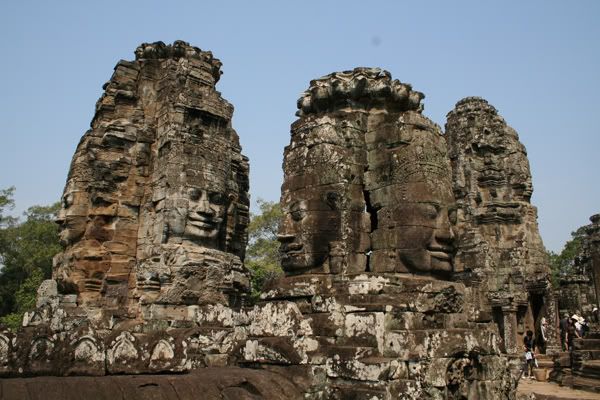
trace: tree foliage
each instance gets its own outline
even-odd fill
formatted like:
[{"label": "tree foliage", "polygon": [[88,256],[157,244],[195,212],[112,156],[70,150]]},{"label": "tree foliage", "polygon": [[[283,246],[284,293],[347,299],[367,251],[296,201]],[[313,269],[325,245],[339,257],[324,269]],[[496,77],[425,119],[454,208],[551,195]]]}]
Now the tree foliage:
[{"label": "tree foliage", "polygon": [[249,241],[246,253],[246,265],[252,273],[252,285],[253,289],[252,296],[255,300],[259,297],[268,283],[282,274],[279,255],[278,253],[279,245],[276,238],[282,213],[279,203],[258,199],[257,204],[260,211],[256,214],[251,214],[251,218],[249,226]]},{"label": "tree foliage", "polygon": [[9,326],[14,327],[19,323],[23,313],[34,308],[37,288],[41,282],[51,276],[53,256],[61,250],[58,235],[58,226],[53,222],[60,207],[60,203],[56,203],[50,206],[32,206],[24,214],[24,221],[4,214],[14,206],[13,194],[14,188],[0,190],[0,321]]},{"label": "tree foliage", "polygon": [[558,287],[561,276],[567,275],[575,272],[574,270],[575,264],[575,260],[581,249],[582,241],[585,235],[584,226],[571,233],[571,239],[566,242],[560,253],[556,253],[551,251],[548,252],[552,274],[553,286]]}]

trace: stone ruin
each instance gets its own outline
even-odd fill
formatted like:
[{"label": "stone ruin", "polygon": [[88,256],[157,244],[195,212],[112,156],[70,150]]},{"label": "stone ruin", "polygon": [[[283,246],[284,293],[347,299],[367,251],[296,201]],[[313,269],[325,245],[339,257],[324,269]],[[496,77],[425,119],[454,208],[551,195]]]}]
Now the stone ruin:
[{"label": "stone ruin", "polygon": [[[535,208],[530,204],[531,178],[524,150],[515,134],[483,99],[465,98],[448,116],[447,134],[422,114],[424,95],[377,68],[358,68],[313,80],[298,102],[298,120],[292,124],[290,145],[285,148],[281,204],[285,214],[280,227],[282,277],[252,307],[246,303],[250,276],[243,263],[248,221],[248,159],[242,155],[237,135],[230,125],[233,108],[215,89],[222,64],[209,53],[177,40],[173,45],[144,44],[136,49],[136,61],[120,61],[97,106],[91,128],[78,145],[68,177],[59,220],[64,251],[56,256],[53,277],[39,288],[37,310],[26,314],[20,332],[0,332],[0,377],[90,375],[99,391],[108,378],[124,392],[136,389],[105,375],[187,372],[194,378],[181,381],[150,376],[137,389],[155,385],[156,393],[192,381],[209,398],[401,399],[514,399],[516,361],[511,355],[520,325],[554,313],[542,243],[537,230]],[[1,390],[14,389],[32,380],[5,379]],[[44,377],[58,386],[69,379]]]},{"label": "stone ruin", "polygon": [[136,49],[136,61],[120,61],[97,104],[90,130],[84,134],[74,155],[64,191],[58,222],[61,226],[60,239],[65,249],[54,258],[53,280],[43,282],[36,310],[25,315],[22,331],[17,341],[7,336],[10,352],[8,363],[0,365],[0,371],[11,374],[80,374],[93,375],[188,370],[193,363],[193,353],[199,345],[199,332],[188,332],[199,309],[207,307],[241,308],[249,291],[249,274],[243,265],[249,215],[248,159],[242,155],[238,136],[231,126],[233,107],[214,88],[220,77],[220,61],[207,52],[177,40],[172,46],[161,43],[144,44]]},{"label": "stone ruin", "polygon": [[581,242],[581,246],[575,259],[572,271],[568,274],[560,276],[560,287],[558,295],[559,308],[562,315],[576,313],[587,320],[589,331],[580,339],[574,340],[574,350],[569,357],[562,356],[557,358],[553,372],[554,378],[563,385],[591,391],[599,391],[600,385],[600,323],[598,311],[594,312],[594,308],[600,308],[600,214],[590,216],[590,224],[582,228],[584,233]]},{"label": "stone ruin", "polygon": [[449,113],[446,125],[446,135],[453,174],[453,187],[457,205],[457,221],[456,228],[459,243],[455,259],[456,279],[464,283],[476,292],[475,312],[481,321],[495,320],[500,329],[507,353],[520,354],[522,347],[522,337],[527,330],[531,329],[537,337],[541,337],[540,326],[543,317],[549,322],[547,332],[549,352],[557,351],[556,315],[556,302],[551,285],[549,263],[537,224],[537,209],[530,202],[533,190],[530,170],[526,150],[519,140],[518,135],[486,100],[475,97],[468,97],[458,102],[454,110]]},{"label": "stone ruin", "polygon": [[[453,230],[456,212],[452,190],[450,162],[440,128],[421,114],[423,95],[378,69],[357,68],[352,71],[331,74],[314,81],[298,102],[299,118],[292,126],[291,142],[284,152],[284,180],[281,203],[284,213],[279,235],[285,277],[263,296],[266,301],[292,301],[310,329],[303,330],[304,336],[312,336],[308,354],[308,371],[321,386],[311,388],[317,398],[478,398],[483,399],[506,398],[514,383],[508,371],[508,362],[501,353],[498,330],[492,322],[477,322],[469,311],[472,294],[463,284],[451,281],[456,240]],[[273,345],[264,339],[258,339],[258,362],[265,362]],[[290,348],[294,338],[290,337],[277,346]]]},{"label": "stone ruin", "polygon": [[559,309],[563,312],[560,314],[569,313],[569,315],[577,312],[589,321],[598,322],[593,314],[593,308],[600,308],[600,213],[590,217],[590,224],[584,227],[584,235],[579,252],[575,258],[573,268],[570,274],[560,276]]}]

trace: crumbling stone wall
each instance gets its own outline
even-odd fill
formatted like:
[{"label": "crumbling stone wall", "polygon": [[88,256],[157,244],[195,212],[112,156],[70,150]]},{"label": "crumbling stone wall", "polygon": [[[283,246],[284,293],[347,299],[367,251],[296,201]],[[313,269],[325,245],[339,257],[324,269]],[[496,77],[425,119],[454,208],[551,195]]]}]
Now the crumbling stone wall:
[{"label": "crumbling stone wall", "polygon": [[510,353],[519,353],[521,349],[521,337],[526,329],[534,330],[538,338],[542,316],[549,322],[547,334],[550,347],[556,348],[557,344],[555,328],[556,314],[555,302],[549,279],[549,265],[537,224],[537,210],[530,202],[533,190],[527,154],[516,133],[486,100],[475,97],[469,97],[457,102],[455,109],[448,114],[446,134],[453,174],[453,185],[457,203],[457,222],[458,246],[455,261],[455,268],[459,279],[478,292],[479,301],[475,308],[481,320],[494,319],[501,328],[506,349]]},{"label": "crumbling stone wall", "polygon": [[585,234],[581,244],[581,248],[574,261],[574,269],[571,274],[560,277],[560,287],[559,308],[569,313],[578,312],[588,320],[598,322],[592,312],[595,307],[600,308],[600,238],[600,215],[597,214],[590,217],[590,224],[584,227]]}]

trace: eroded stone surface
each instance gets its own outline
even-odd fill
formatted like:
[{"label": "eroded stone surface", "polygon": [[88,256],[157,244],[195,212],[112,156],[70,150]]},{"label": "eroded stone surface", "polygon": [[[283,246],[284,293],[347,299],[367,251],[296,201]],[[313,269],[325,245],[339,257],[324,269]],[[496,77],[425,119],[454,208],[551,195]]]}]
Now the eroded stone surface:
[{"label": "eroded stone surface", "polygon": [[57,222],[61,225],[60,238],[65,250],[56,256],[52,279],[44,282],[38,292],[37,309],[25,315],[22,330],[17,338],[5,335],[0,338],[0,372],[6,375],[73,374],[98,375],[121,373],[185,371],[199,364],[206,365],[205,353],[198,362],[193,353],[201,330],[203,311],[219,305],[230,312],[242,306],[249,289],[249,274],[243,265],[248,223],[248,159],[242,155],[238,137],[231,125],[233,108],[214,88],[220,77],[220,62],[210,54],[180,40],[169,46],[161,42],[141,45],[136,51],[136,61],[120,61],[97,104],[90,130],[83,135],[73,158],[62,199],[63,205]]},{"label": "eroded stone surface", "polygon": [[[540,338],[540,320],[555,321],[556,315],[555,302],[549,279],[549,265],[537,224],[537,210],[530,202],[533,189],[527,154],[516,133],[486,100],[475,97],[469,97],[457,102],[455,109],[448,114],[446,133],[453,173],[453,183],[457,204],[457,219],[458,249],[455,260],[456,270],[462,280],[473,289],[477,300],[473,309],[482,321],[494,319],[501,329],[506,349],[509,353],[520,353],[524,331],[531,329]],[[549,323],[546,331],[547,345],[556,349],[557,339],[554,323]]]},{"label": "eroded stone surface", "polygon": [[[466,398],[499,399],[510,398],[515,383],[509,372],[510,364],[502,354],[500,335],[494,324],[474,319],[472,292],[461,283],[451,282],[453,271],[455,208],[450,161],[441,129],[421,114],[423,95],[378,69],[358,68],[352,71],[331,74],[314,81],[298,102],[298,120],[292,124],[291,141],[284,154],[284,179],[281,202],[284,214],[279,237],[286,275],[263,296],[265,303],[291,301],[298,307],[291,315],[297,322],[286,321],[285,326],[308,326],[302,329],[280,330],[275,341],[272,333],[255,331],[246,343],[244,355],[247,362],[277,365],[282,369],[298,363],[310,378],[307,398],[358,398],[379,399]],[[272,312],[272,319],[279,320],[278,313]]]},{"label": "eroded stone surface", "polygon": [[311,82],[311,86],[298,101],[300,119],[293,124],[291,142],[284,153],[284,179],[281,202],[285,215],[280,231],[282,266],[289,274],[306,273],[410,272],[449,276],[452,271],[453,234],[450,221],[454,216],[450,168],[445,145],[439,127],[421,114],[423,94],[412,90],[411,86],[392,79],[388,72],[378,69],[358,68],[352,71],[331,74]]},{"label": "eroded stone surface", "polygon": [[139,312],[138,303],[198,304],[238,302],[249,284],[240,260],[244,255],[248,217],[248,161],[241,153],[238,136],[231,127],[233,107],[213,88],[220,76],[220,62],[209,53],[177,40],[172,46],[159,43],[141,45],[136,51],[136,61],[120,61],[97,104],[91,128],[83,137],[74,155],[63,197],[63,207],[60,213],[61,239],[66,248],[55,260],[54,278],[58,281],[62,293],[77,293],[79,302],[89,308],[118,309],[129,308],[130,317]]},{"label": "eroded stone surface", "polygon": [[[536,239],[535,214],[500,213],[493,202],[471,212],[483,217],[466,219],[466,202],[455,204],[451,162],[440,128],[421,114],[423,95],[379,68],[362,68],[331,74],[312,82],[298,102],[298,120],[292,125],[291,140],[285,151],[282,202],[285,215],[279,234],[285,275],[251,307],[243,303],[249,280],[243,262],[248,216],[248,166],[230,122],[233,109],[213,88],[220,75],[220,63],[209,54],[182,42],[145,44],[136,49],[136,62],[120,61],[97,107],[91,130],[81,139],[69,173],[60,220],[65,250],[57,256],[53,279],[40,287],[37,309],[25,315],[20,333],[0,332],[0,376],[57,375],[95,375],[184,372],[201,368],[219,384],[190,383],[219,398],[293,398],[298,391],[306,399],[511,399],[514,395],[513,361],[508,359],[489,304],[498,304],[516,315],[518,303],[492,303],[502,296],[487,296],[491,283],[479,288],[463,277],[457,282],[455,273],[497,267],[463,257],[468,252],[459,244],[459,260],[455,262],[456,226],[483,237],[491,223],[512,225],[498,234],[523,233],[496,240],[531,240],[516,251],[533,275],[546,272],[534,256],[542,243]],[[529,210],[527,184],[507,183],[493,174],[482,187],[495,187],[508,209]],[[164,375],[130,389],[138,394],[163,395]],[[534,282],[529,273],[507,274],[502,286]],[[460,158],[470,168],[480,167],[480,160],[471,155]],[[505,331],[518,322],[504,319]],[[460,116],[456,131],[463,134]],[[240,376],[235,366],[247,367]]]}]

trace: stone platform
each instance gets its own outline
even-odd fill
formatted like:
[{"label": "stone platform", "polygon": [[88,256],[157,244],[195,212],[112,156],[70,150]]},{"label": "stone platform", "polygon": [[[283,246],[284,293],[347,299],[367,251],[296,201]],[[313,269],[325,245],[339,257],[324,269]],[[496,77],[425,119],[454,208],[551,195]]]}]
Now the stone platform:
[{"label": "stone platform", "polygon": [[190,400],[194,399],[213,400],[255,400],[262,399],[275,400],[280,399],[293,400],[303,398],[295,386],[279,375],[263,371],[235,368],[207,368],[187,374],[153,375],[127,375],[96,377],[43,377],[4,379],[0,380],[0,400],[75,400],[83,399],[112,400],[147,400],[151,399],[172,400]]}]

